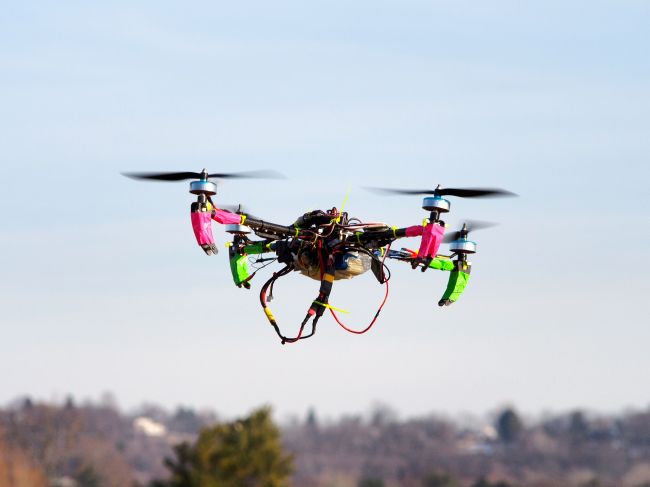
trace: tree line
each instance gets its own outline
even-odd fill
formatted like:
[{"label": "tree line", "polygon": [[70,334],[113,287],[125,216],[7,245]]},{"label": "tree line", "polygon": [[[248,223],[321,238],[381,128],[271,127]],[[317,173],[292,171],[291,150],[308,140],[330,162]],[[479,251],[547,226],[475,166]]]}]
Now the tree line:
[{"label": "tree line", "polygon": [[224,421],[212,412],[199,412],[187,407],[168,412],[150,404],[128,414],[120,412],[112,402],[77,404],[70,398],[61,405],[22,399],[0,410],[0,487],[286,487],[548,487],[560,485],[571,487],[650,487],[650,410],[631,412],[617,416],[600,416],[577,410],[532,421],[524,419],[514,408],[504,408],[490,419],[469,425],[435,416],[400,420],[388,407],[377,407],[368,415],[351,415],[328,421],[320,420],[315,410],[309,410],[303,420],[297,418],[280,427],[274,422],[270,408],[261,408],[239,419]]}]

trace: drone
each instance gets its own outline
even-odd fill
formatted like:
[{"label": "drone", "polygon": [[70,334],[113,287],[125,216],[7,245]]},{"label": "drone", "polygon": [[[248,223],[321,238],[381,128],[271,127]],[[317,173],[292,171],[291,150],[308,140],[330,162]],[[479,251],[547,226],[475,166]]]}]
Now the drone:
[{"label": "drone", "polygon": [[[422,207],[428,214],[421,224],[398,228],[381,222],[364,222],[335,207],[328,210],[310,211],[301,215],[291,225],[282,225],[261,219],[249,213],[240,205],[236,208],[216,205],[212,198],[217,194],[217,184],[210,179],[259,178],[282,178],[276,171],[255,171],[228,173],[210,173],[204,168],[201,172],[122,173],[132,179],[173,182],[190,180],[189,192],[197,197],[190,207],[191,224],[197,243],[209,257],[218,253],[212,230],[212,221],[224,225],[226,232],[232,235],[232,241],[227,243],[230,268],[235,286],[250,290],[252,280],[259,270],[275,262],[285,265],[261,286],[259,297],[264,313],[283,344],[296,342],[314,336],[320,318],[328,310],[340,326],[354,334],[365,334],[375,323],[388,298],[390,271],[386,263],[387,259],[401,261],[423,272],[432,269],[449,272],[447,286],[437,305],[444,307],[456,302],[468,284],[471,268],[468,257],[477,251],[477,243],[469,238],[470,232],[495,225],[487,222],[466,221],[459,230],[445,234],[446,223],[440,218],[451,210],[451,202],[444,197],[478,198],[517,196],[511,192],[497,188],[444,188],[439,185],[434,189],[411,190],[380,188],[366,188],[378,193],[398,195],[423,195]],[[370,323],[363,329],[351,329],[341,321],[337,313],[343,311],[331,305],[329,301],[334,281],[354,278],[370,270],[385,289],[384,298]],[[284,335],[268,303],[273,299],[273,291],[276,281],[294,271],[320,282],[318,294],[309,307],[295,337]],[[406,237],[420,237],[419,249],[392,249],[393,242]],[[449,244],[450,255],[438,254],[442,243]],[[256,267],[252,272],[249,264]]]}]

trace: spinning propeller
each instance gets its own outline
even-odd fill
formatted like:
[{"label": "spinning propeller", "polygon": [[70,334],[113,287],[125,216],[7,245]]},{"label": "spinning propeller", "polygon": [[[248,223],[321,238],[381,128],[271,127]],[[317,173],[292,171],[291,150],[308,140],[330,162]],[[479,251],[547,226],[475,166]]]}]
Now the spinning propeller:
[{"label": "spinning propeller", "polygon": [[261,219],[254,215],[255,214],[250,213],[248,207],[243,205],[241,203],[236,205],[226,204],[221,204],[215,205],[220,209],[226,210],[233,213],[242,214],[246,214],[249,218]]},{"label": "spinning propeller", "polygon": [[204,169],[201,173],[193,172],[164,172],[160,173],[150,172],[135,172],[121,173],[125,176],[135,179],[147,180],[164,181],[170,182],[197,179],[206,180],[210,178],[229,179],[237,178],[260,179],[281,179],[285,177],[277,171],[270,170],[250,171],[228,173],[209,173]]},{"label": "spinning propeller", "polygon": [[387,194],[416,195],[431,195],[435,197],[450,196],[454,196],[468,198],[481,198],[500,197],[517,196],[516,194],[500,188],[442,188],[439,186],[435,189],[425,189],[411,190],[387,188],[377,188],[371,187],[366,189],[376,192]]},{"label": "spinning propeller", "polygon": [[218,208],[223,209],[229,211],[233,213],[244,214],[250,214],[247,207],[240,203],[235,205],[229,204],[220,204],[219,203]]},{"label": "spinning propeller", "polygon": [[133,179],[171,182],[187,180],[193,180],[190,184],[190,193],[198,195],[201,198],[217,194],[217,185],[208,178],[231,179],[237,178],[260,179],[276,179],[285,178],[282,174],[276,171],[269,170],[237,172],[233,173],[208,173],[206,169],[199,173],[193,172],[173,172],[155,173],[147,172],[121,173],[124,175]]},{"label": "spinning propeller", "polygon": [[492,227],[498,225],[498,223],[475,220],[466,220],[462,227],[459,231],[451,232],[444,235],[443,240],[444,243],[450,243],[459,240],[466,240],[468,236],[469,232]]},{"label": "spinning propeller", "polygon": [[366,188],[372,191],[387,194],[414,195],[425,195],[422,204],[424,210],[432,212],[432,221],[438,222],[440,214],[449,212],[452,203],[443,196],[454,196],[468,198],[489,198],[509,196],[517,196],[516,194],[499,188],[441,188],[439,184],[435,189],[426,189],[410,190],[386,188]]}]

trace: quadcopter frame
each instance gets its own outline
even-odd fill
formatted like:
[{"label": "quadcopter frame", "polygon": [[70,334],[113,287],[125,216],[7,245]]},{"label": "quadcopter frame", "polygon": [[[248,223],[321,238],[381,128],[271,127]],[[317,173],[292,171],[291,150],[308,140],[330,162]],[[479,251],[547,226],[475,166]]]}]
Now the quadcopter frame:
[{"label": "quadcopter frame", "polygon": [[[274,252],[276,258],[258,259],[258,262],[273,261],[284,263],[285,267],[267,280],[260,290],[260,302],[267,318],[283,343],[293,343],[314,335],[318,321],[327,308],[341,326],[350,332],[360,334],[369,330],[376,321],[387,299],[390,274],[385,263],[386,258],[409,262],[413,269],[420,268],[423,272],[430,268],[451,272],[447,287],[438,305],[443,306],[454,303],[466,288],[471,268],[466,255],[473,252],[457,251],[451,256],[437,255],[445,233],[445,224],[440,219],[441,209],[433,208],[423,224],[400,228],[377,224],[351,223],[346,213],[333,208],[326,212],[320,210],[304,214],[292,225],[286,226],[268,222],[242,212],[235,213],[216,207],[209,195],[200,194],[191,207],[191,220],[197,242],[209,256],[217,253],[211,226],[212,221],[226,225],[228,231],[235,236],[229,246],[229,259],[233,279],[238,287],[250,288],[250,282],[257,271],[250,274],[248,270],[248,256]],[[333,283],[336,279],[355,277],[356,273],[341,278],[341,257],[356,254],[370,260],[370,266],[379,283],[386,285],[386,294],[371,323],[362,330],[351,330],[341,322],[329,301]],[[268,305],[275,282],[296,269],[316,279],[306,268],[310,263],[316,268],[320,287],[317,297],[311,303],[295,337],[288,337],[281,332],[274,315]],[[389,249],[393,242],[401,238],[421,236],[420,246],[417,252],[406,250],[397,251]],[[265,240],[251,241],[246,234],[253,232]],[[305,327],[311,319],[311,330],[305,334]]]},{"label": "quadcopter frame", "polygon": [[[239,209],[235,212],[216,207],[211,197],[217,194],[217,186],[209,178],[278,178],[283,176],[274,171],[254,171],[230,173],[209,173],[204,168],[202,172],[128,173],[124,175],[137,179],[164,181],[194,180],[190,183],[190,193],[197,195],[197,199],[191,206],[191,223],[197,242],[207,255],[215,255],[218,251],[212,232],[212,221],[225,225],[227,232],[233,234],[233,241],[229,243],[229,257],[231,272],[236,285],[249,289],[251,280],[260,268],[250,273],[248,267],[249,256],[271,253],[276,257],[258,257],[255,263],[268,262],[261,267],[277,261],[286,265],[265,282],[260,291],[260,301],[266,316],[283,343],[293,343],[314,335],[318,321],[327,308],[341,326],[349,332],[359,334],[367,332],[376,321],[388,297],[390,272],[385,262],[387,258],[409,263],[413,269],[420,268],[422,272],[432,268],[450,273],[446,289],[437,305],[446,307],[456,301],[466,288],[471,270],[468,256],[476,252],[477,244],[467,238],[470,230],[493,225],[485,222],[465,223],[460,231],[445,235],[445,225],[440,216],[450,211],[451,203],[442,196],[452,196],[469,198],[515,196],[510,192],[496,188],[441,188],[418,190],[374,189],[388,194],[425,195],[422,208],[430,213],[422,224],[399,228],[380,223],[365,223],[335,208],[325,211],[319,210],[306,213],[288,226],[265,221]],[[370,324],[362,330],[354,330],[343,324],[336,314],[337,309],[328,303],[334,280],[355,277],[371,269],[379,283],[385,285],[384,298]],[[320,282],[319,292],[307,311],[296,336],[288,337],[282,333],[269,306],[275,281],[293,271],[298,271]],[[408,237],[421,237],[418,252],[407,249],[394,250],[390,247],[396,240]],[[437,254],[442,242],[450,243],[451,256]],[[264,240],[252,241],[247,237],[251,232]],[[311,319],[311,330],[305,334],[305,327]]]}]

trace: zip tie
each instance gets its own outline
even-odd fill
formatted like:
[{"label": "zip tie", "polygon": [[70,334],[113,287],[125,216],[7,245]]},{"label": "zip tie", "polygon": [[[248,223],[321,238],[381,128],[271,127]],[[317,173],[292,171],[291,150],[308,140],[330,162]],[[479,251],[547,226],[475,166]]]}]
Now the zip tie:
[{"label": "zip tie", "polygon": [[240,224],[243,225],[244,225],[245,220],[247,219],[247,215],[243,214],[241,216],[241,220]]},{"label": "zip tie", "polygon": [[396,232],[397,228],[398,227],[394,226],[392,228],[394,237],[397,238]]},{"label": "zip tie", "polygon": [[349,314],[350,312],[346,310],[339,308],[333,306],[328,304],[317,301],[314,301],[314,303],[324,307],[330,309],[344,313]]},{"label": "zip tie", "polygon": [[298,237],[299,233],[299,229],[300,231],[299,227],[296,227],[295,236],[296,237]]}]

